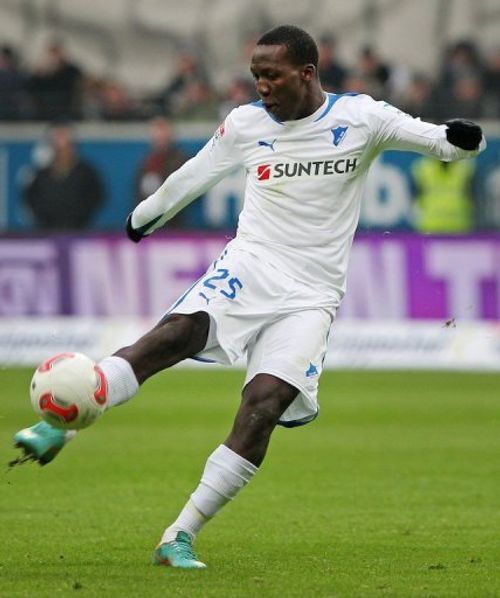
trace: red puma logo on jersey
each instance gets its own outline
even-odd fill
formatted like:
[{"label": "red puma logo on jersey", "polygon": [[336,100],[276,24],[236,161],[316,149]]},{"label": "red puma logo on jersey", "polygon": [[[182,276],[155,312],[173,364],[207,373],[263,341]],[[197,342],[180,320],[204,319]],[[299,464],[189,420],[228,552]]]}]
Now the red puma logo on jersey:
[{"label": "red puma logo on jersey", "polygon": [[269,164],[263,164],[258,166],[257,171],[257,176],[258,180],[269,180],[271,172],[271,165]]}]

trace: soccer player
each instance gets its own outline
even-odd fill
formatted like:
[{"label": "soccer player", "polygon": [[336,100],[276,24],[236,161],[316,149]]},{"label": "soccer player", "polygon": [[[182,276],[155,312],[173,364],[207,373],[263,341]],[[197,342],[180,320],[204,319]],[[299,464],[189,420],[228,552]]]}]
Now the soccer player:
[{"label": "soccer player", "polygon": [[[317,391],[330,328],[345,291],[347,262],[359,215],[361,195],[370,164],[385,149],[412,150],[447,161],[475,156],[485,145],[480,127],[470,122],[455,119],[440,126],[423,122],[366,95],[324,93],[317,74],[318,50],[314,41],[307,32],[293,26],[280,26],[264,34],[258,41],[251,60],[251,69],[260,101],[235,108],[200,152],[167,178],[161,187],[137,206],[127,220],[127,235],[136,243],[153,232],[240,164],[247,170],[244,208],[240,216],[237,234],[207,271],[168,311],[158,324],[138,341],[99,362],[107,380],[109,406],[119,405],[134,396],[142,383],[157,372],[190,357],[230,364],[246,353],[248,366],[240,406],[227,439],[209,456],[199,484],[176,520],[166,529],[155,552],[156,563],[185,568],[204,568],[193,551],[193,542],[204,525],[253,478],[264,458],[273,429],[279,424],[290,428],[310,422],[318,415]],[[15,435],[15,442],[41,463],[52,460],[70,436],[42,422]]]}]

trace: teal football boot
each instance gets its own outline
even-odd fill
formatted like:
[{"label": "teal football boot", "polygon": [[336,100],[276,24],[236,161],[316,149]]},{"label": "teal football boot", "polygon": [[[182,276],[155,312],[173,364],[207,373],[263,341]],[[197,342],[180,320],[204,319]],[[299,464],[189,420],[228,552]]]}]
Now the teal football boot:
[{"label": "teal football boot", "polygon": [[187,569],[197,569],[206,568],[205,564],[199,561],[193,549],[191,539],[187,532],[179,531],[174,541],[161,544],[157,547],[154,553],[154,564]]},{"label": "teal football boot", "polygon": [[21,448],[24,454],[8,464],[12,466],[23,463],[30,460],[38,462],[40,465],[44,465],[52,461],[65,445],[76,433],[76,431],[68,431],[56,428],[43,421],[42,421],[33,426],[20,430],[14,436],[14,444],[16,448]]}]

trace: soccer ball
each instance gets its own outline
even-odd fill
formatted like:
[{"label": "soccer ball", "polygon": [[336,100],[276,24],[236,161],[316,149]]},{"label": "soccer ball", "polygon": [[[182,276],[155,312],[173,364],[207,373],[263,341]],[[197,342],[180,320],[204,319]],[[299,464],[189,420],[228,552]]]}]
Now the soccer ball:
[{"label": "soccer ball", "polygon": [[31,382],[30,393],[33,408],[46,422],[55,427],[65,429],[82,429],[93,423],[105,411],[107,400],[107,385],[103,372],[93,361],[82,353],[69,352],[55,355],[42,363],[35,372]]}]

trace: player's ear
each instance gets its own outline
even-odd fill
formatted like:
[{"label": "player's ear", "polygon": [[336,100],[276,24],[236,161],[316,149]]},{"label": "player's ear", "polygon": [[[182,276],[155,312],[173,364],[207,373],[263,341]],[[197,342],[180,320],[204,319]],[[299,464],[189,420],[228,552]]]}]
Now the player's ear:
[{"label": "player's ear", "polygon": [[305,81],[309,81],[313,80],[316,76],[317,71],[316,67],[312,64],[307,64],[302,68],[301,75],[303,80]]}]

